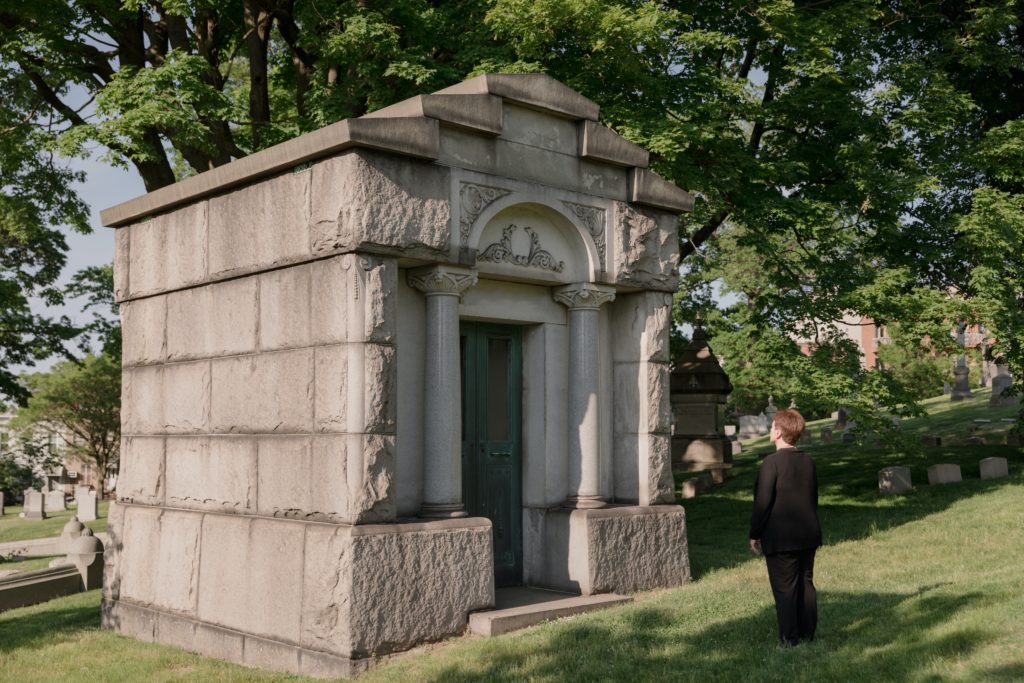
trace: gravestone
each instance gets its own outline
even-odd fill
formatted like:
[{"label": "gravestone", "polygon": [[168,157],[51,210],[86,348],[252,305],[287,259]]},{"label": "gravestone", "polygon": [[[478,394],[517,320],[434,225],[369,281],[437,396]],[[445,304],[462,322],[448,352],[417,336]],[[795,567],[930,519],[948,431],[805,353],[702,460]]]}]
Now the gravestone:
[{"label": "gravestone", "polygon": [[922,445],[927,446],[942,446],[942,437],[938,436],[932,436],[926,435],[921,437],[921,441]]},{"label": "gravestone", "polygon": [[943,395],[950,395],[952,392],[952,388],[949,382],[944,380],[943,385]]},{"label": "gravestone", "polygon": [[845,407],[841,406],[838,408],[836,420],[837,420],[836,428],[840,430],[846,429],[848,422],[848,411]]},{"label": "gravestone", "polygon": [[1013,379],[1009,367],[1004,364],[996,364],[996,371],[991,383],[992,389],[989,405],[992,407],[1013,406],[1019,403],[1019,396],[1003,396],[1003,391],[1013,385]]},{"label": "gravestone", "polygon": [[981,436],[972,436],[967,439],[966,443],[970,445],[983,445],[987,444],[986,438]]},{"label": "gravestone", "polygon": [[84,489],[79,489],[76,494],[77,510],[77,517],[81,522],[98,520],[98,497],[95,491]]},{"label": "gravestone", "polygon": [[810,429],[805,429],[798,440],[798,445],[810,445],[812,442],[812,435]]},{"label": "gravestone", "polygon": [[758,415],[744,415],[739,417],[739,438],[746,439],[767,434],[770,426],[770,422],[765,414],[762,413]]},{"label": "gravestone", "polygon": [[672,462],[686,469],[697,470],[732,462],[732,448],[725,432],[725,405],[733,387],[713,352],[708,335],[698,323],[693,332],[692,339],[682,351],[669,377],[670,399],[673,426],[671,441]]},{"label": "gravestone", "polygon": [[950,464],[937,464],[929,467],[927,471],[928,475],[929,485],[933,485],[962,482],[961,469],[958,464]]},{"label": "gravestone", "polygon": [[737,434],[737,426],[728,424],[724,426],[724,432],[725,436],[731,439],[735,438]]},{"label": "gravestone", "polygon": [[45,498],[42,492],[29,489],[24,492],[24,501],[23,514],[26,519],[40,520],[46,518],[46,511]]},{"label": "gravestone", "polygon": [[1023,445],[1024,439],[1020,433],[1013,432],[1007,434],[1006,439],[1006,445],[1014,447],[1020,447]]},{"label": "gravestone", "polygon": [[45,493],[46,503],[46,510],[50,512],[61,511],[67,510],[65,494],[60,490],[52,490]]},{"label": "gravestone", "polygon": [[774,399],[772,395],[769,395],[768,400],[768,404],[764,410],[762,414],[766,417],[769,427],[774,418],[774,416],[778,409],[774,404]]},{"label": "gravestone", "polygon": [[912,489],[911,472],[909,468],[901,466],[892,466],[881,469],[878,476],[879,490],[881,494],[888,495],[902,493]]},{"label": "gravestone", "polygon": [[979,461],[980,471],[980,479],[1004,478],[1009,476],[1007,459],[1002,457],[989,457]]},{"label": "gravestone", "polygon": [[970,370],[965,360],[961,358],[957,363],[953,370],[955,380],[951,395],[951,401],[958,402],[973,396],[970,389],[969,380]]},{"label": "gravestone", "polygon": [[820,432],[820,442],[823,444],[831,444],[833,440],[833,430],[830,428],[822,428]]},{"label": "gravestone", "polygon": [[0,491],[0,516],[1,516],[5,515],[4,502],[4,495],[2,491]]}]

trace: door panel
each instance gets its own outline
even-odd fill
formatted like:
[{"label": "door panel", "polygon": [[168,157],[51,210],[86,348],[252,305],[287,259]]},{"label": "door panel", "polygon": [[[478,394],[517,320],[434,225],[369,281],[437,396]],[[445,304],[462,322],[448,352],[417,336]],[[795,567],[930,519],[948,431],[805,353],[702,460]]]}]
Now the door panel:
[{"label": "door panel", "polygon": [[488,517],[492,522],[496,586],[519,585],[522,576],[521,427],[521,336],[519,328],[478,323],[463,323],[461,327],[461,343],[463,382],[463,474],[464,499],[470,515]]}]

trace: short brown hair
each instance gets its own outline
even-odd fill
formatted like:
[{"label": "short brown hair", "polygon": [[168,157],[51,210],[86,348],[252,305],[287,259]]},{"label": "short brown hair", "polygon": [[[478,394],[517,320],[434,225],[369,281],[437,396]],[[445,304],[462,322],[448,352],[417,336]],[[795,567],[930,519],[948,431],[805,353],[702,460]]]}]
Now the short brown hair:
[{"label": "short brown hair", "polygon": [[776,412],[774,416],[773,421],[783,440],[792,445],[797,443],[804,431],[805,427],[805,421],[803,417],[797,410],[791,409],[784,409]]}]

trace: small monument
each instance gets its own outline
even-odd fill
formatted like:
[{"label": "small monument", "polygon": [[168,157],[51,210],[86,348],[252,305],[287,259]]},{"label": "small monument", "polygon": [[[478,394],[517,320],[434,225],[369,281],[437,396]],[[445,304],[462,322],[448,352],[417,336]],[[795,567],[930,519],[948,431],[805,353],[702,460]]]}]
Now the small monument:
[{"label": "small monument", "polygon": [[909,468],[900,466],[885,467],[879,471],[878,481],[879,483],[879,492],[884,495],[889,495],[903,493],[912,489],[911,472]]},{"label": "small monument", "polygon": [[771,395],[769,395],[768,400],[768,404],[764,410],[763,413],[767,419],[767,422],[770,430],[771,421],[772,422],[775,414],[778,410],[774,403],[774,397]]},{"label": "small monument", "polygon": [[51,512],[58,511],[63,511],[67,510],[65,494],[60,490],[52,490],[45,493],[46,503],[46,509]]},{"label": "small monument", "polygon": [[952,391],[952,387],[948,381],[944,381],[943,384],[943,395],[950,395]]},{"label": "small monument", "polygon": [[825,444],[831,444],[833,440],[833,430],[830,428],[822,428],[820,434],[820,443]]},{"label": "small monument", "polygon": [[960,357],[956,365],[953,370],[955,380],[951,395],[951,401],[957,402],[973,396],[970,390],[969,381],[970,370],[964,357]]},{"label": "small monument", "polygon": [[4,495],[2,491],[0,491],[0,516],[1,516],[5,515],[4,502]]},{"label": "small monument", "polygon": [[837,421],[836,425],[836,429],[841,430],[845,430],[847,426],[848,422],[848,411],[846,407],[840,406],[837,411],[836,419]]},{"label": "small monument", "polygon": [[979,461],[980,471],[980,479],[1004,478],[1009,476],[1007,459],[1002,457],[989,457]]},{"label": "small monument", "polygon": [[98,500],[96,491],[80,488],[76,491],[77,515],[78,519],[84,522],[98,520]]},{"label": "small monument", "polygon": [[708,343],[708,336],[702,327],[698,324],[676,367],[670,375],[670,398],[675,426],[672,439],[672,453],[673,461],[694,470],[722,468],[732,461],[733,448],[725,433],[724,407],[732,387],[727,374],[723,370]]},{"label": "small monument", "polygon": [[929,485],[943,484],[961,482],[962,480],[961,469],[958,464],[937,464],[929,467],[927,471],[928,475]]},{"label": "small monument", "polygon": [[33,489],[29,489],[24,492],[24,515],[26,519],[40,520],[46,518],[46,501],[43,493]]},{"label": "small monument", "polygon": [[1013,385],[1013,379],[1008,365],[996,363],[995,374],[991,382],[992,392],[989,405],[992,407],[1015,406],[1019,403],[1019,397],[1015,396],[1004,396],[1003,391]]}]

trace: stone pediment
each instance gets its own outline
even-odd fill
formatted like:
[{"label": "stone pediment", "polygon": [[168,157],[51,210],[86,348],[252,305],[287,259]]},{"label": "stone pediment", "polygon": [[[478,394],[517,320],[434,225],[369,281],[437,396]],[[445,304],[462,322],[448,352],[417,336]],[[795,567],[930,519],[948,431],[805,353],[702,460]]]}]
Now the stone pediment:
[{"label": "stone pediment", "polygon": [[[649,153],[598,122],[599,105],[560,82],[544,74],[485,74],[433,93],[414,97],[355,119],[347,119],[102,211],[102,223],[113,228],[213,195],[352,149],[375,150],[455,166],[480,167],[473,169],[550,185],[550,180],[566,176],[566,157],[574,157],[588,164],[580,175],[595,185],[594,194],[612,194],[611,198],[676,213],[692,210],[693,196],[648,169]],[[533,167],[545,165],[544,158],[529,158],[532,150],[558,155],[549,160],[552,174],[517,172],[511,158]],[[495,150],[491,144],[473,149],[466,136],[507,140],[513,147]],[[628,173],[621,183],[600,178],[599,167],[611,165]]]}]

